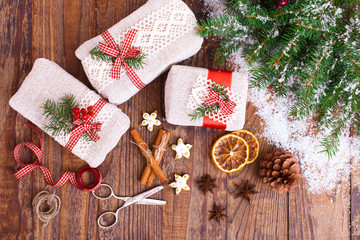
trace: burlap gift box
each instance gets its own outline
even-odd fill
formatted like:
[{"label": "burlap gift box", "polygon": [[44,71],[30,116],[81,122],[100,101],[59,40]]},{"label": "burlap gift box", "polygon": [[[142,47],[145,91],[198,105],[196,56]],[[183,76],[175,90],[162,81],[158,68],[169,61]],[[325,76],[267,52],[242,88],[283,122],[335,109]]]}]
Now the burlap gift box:
[{"label": "burlap gift box", "polygon": [[[20,88],[10,100],[10,106],[30,121],[43,130],[49,122],[43,115],[43,111],[42,107],[48,98],[56,101],[68,94],[74,95],[81,108],[95,104],[101,97],[95,92],[90,90],[83,84],[65,71],[55,63],[46,59],[37,59],[34,64],[33,68],[22,84]],[[117,144],[122,135],[126,132],[130,125],[130,120],[124,113],[113,104],[107,103],[101,110],[93,121],[102,123],[102,130],[96,134],[101,138],[97,142],[91,141],[81,138],[72,151],[76,155],[87,162],[92,167],[96,167],[104,161],[106,156]],[[70,138],[70,134],[63,133],[57,136],[52,137],[64,147]],[[47,132],[50,136],[52,132]]]},{"label": "burlap gift box", "polygon": [[[203,126],[204,122],[204,118],[199,118],[195,121],[188,115],[193,113],[195,107],[202,103],[199,99],[194,99],[198,101],[190,101],[191,96],[198,97],[197,94],[193,94],[193,90],[200,95],[207,96],[207,92],[204,88],[207,82],[209,83],[211,79],[208,78],[209,69],[193,67],[174,65],[169,72],[165,86],[165,107],[166,119],[170,124],[186,126]],[[233,72],[234,73],[227,72],[232,76],[231,81],[231,92],[234,94],[229,98],[237,102],[236,111],[227,119],[230,121],[224,121],[220,119],[224,130],[232,131],[242,129],[245,121],[246,102],[248,87],[247,73]],[[216,126],[217,121],[215,121]]]},{"label": "burlap gift box", "polygon": [[[183,1],[179,0],[149,0],[146,4],[116,24],[108,30],[115,41],[120,46],[128,30],[133,29],[138,29],[132,46],[136,47],[140,47],[147,56],[144,60],[145,64],[143,69],[134,70],[144,84],[148,84],[169,68],[173,64],[189,58],[198,52],[202,46],[203,39],[195,34],[196,19],[193,13]],[[140,90],[133,84],[125,70],[123,65],[120,79],[111,79],[111,72],[113,63],[107,63],[103,61],[92,58],[89,53],[90,50],[99,45],[99,42],[106,43],[100,34],[82,44],[75,52],[76,56],[81,60],[84,70],[89,80],[95,89],[112,103],[119,104],[125,102]]]}]

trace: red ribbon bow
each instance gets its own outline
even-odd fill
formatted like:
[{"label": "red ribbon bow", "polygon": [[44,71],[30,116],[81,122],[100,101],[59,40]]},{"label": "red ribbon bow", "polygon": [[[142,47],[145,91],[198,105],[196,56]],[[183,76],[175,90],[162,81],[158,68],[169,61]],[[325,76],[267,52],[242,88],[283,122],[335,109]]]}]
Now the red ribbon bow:
[{"label": "red ribbon bow", "polygon": [[209,93],[208,98],[204,101],[206,105],[210,106],[217,103],[219,104],[219,107],[222,113],[226,116],[230,115],[233,113],[236,106],[236,105],[237,104],[230,100],[222,100],[219,93],[216,91],[212,89]]},{"label": "red ribbon bow", "polygon": [[121,75],[121,65],[123,64],[128,74],[130,79],[135,86],[139,89],[143,88],[145,85],[141,80],[136,74],[133,69],[129,67],[124,59],[138,56],[142,52],[141,48],[135,47],[131,47],[133,41],[137,32],[136,28],[128,31],[120,49],[118,47],[114,39],[107,30],[101,34],[101,35],[105,41],[108,45],[102,44],[104,43],[99,42],[99,46],[101,51],[106,54],[116,58],[112,68],[112,78],[116,79],[120,79]]},{"label": "red ribbon bow", "polygon": [[[41,149],[36,145],[34,143],[30,142],[21,143],[16,146],[14,150],[14,157],[17,163],[24,166],[14,174],[17,180],[30,173],[38,168],[41,170],[47,183],[48,184],[55,187],[62,187],[68,180],[76,188],[83,191],[92,191],[98,188],[102,180],[102,176],[98,169],[91,168],[87,166],[82,169],[77,173],[70,171],[65,171],[61,177],[56,184],[48,168],[40,164],[43,152],[43,144],[40,132],[39,133],[38,129],[32,124],[28,122],[24,124],[29,126],[36,134],[40,141]],[[22,145],[27,147],[34,152],[37,158],[33,163],[29,164],[24,164],[20,159],[19,150]],[[89,185],[84,184],[81,179],[81,175],[85,172],[91,172],[94,176],[95,179],[93,184]]]},{"label": "red ribbon bow", "polygon": [[89,117],[90,118],[86,121],[79,119],[76,120],[72,123],[77,126],[71,131],[70,132],[71,136],[67,143],[65,147],[71,151],[72,151],[74,147],[80,139],[85,132],[86,132],[93,141],[97,142],[100,138],[94,131],[94,130],[101,131],[102,123],[92,123],[92,122],[97,115],[101,110],[107,103],[104,99],[100,98],[94,105],[93,111],[94,115]]},{"label": "red ribbon bow", "polygon": [[78,119],[74,121],[73,124],[77,126],[77,127],[73,129],[70,133],[73,136],[77,136],[75,137],[79,138],[86,132],[91,139],[96,142],[97,141],[101,138],[94,132],[94,130],[101,131],[102,123],[92,123],[86,122],[80,119]]}]

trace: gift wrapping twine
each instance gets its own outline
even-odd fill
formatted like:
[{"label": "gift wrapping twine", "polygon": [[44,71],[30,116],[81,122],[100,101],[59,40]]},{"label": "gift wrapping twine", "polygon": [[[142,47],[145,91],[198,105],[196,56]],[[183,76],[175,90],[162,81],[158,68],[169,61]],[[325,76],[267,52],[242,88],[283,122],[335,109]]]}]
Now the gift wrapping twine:
[{"label": "gift wrapping twine", "polygon": [[[58,213],[60,209],[61,204],[61,200],[60,199],[55,193],[51,194],[47,191],[48,185],[44,190],[38,193],[34,198],[32,204],[34,210],[39,219],[43,222],[44,222],[43,227],[45,227],[51,219],[55,217]],[[43,207],[46,203],[48,205],[48,209],[44,211]]]},{"label": "gift wrapping twine", "polygon": [[[92,191],[96,189],[100,186],[102,180],[102,176],[100,172],[97,168],[92,168],[88,166],[84,167],[77,173],[70,171],[66,171],[57,182],[55,182],[48,168],[40,164],[43,152],[43,144],[40,132],[31,122],[24,123],[31,128],[36,134],[40,142],[41,148],[31,142],[20,143],[15,147],[14,152],[14,157],[17,163],[24,166],[14,174],[17,179],[19,179],[30,173],[38,168],[41,170],[48,185],[57,187],[61,187],[68,181],[77,189],[88,192]],[[37,159],[33,163],[29,164],[23,163],[20,159],[19,151],[21,146],[25,146],[35,153]],[[90,185],[84,184],[82,180],[82,176],[86,171],[94,175],[94,183]]]},{"label": "gift wrapping twine", "polygon": [[[170,136],[170,132],[167,132],[163,130],[159,130],[159,133],[154,145],[153,144],[153,149],[152,151],[155,161],[159,164],[163,155]],[[144,169],[143,173],[140,179],[140,183],[149,186],[151,186],[153,181],[155,177],[155,173],[154,172],[149,165],[146,165]]]}]

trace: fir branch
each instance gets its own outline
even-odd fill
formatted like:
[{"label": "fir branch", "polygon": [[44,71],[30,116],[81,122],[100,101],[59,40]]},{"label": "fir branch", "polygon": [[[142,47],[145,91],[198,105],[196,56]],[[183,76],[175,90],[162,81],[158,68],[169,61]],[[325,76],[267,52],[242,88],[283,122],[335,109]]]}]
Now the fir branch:
[{"label": "fir branch", "polygon": [[311,30],[318,31],[322,33],[330,33],[336,35],[337,35],[337,33],[321,29],[312,27],[311,26],[307,26],[300,23],[297,23],[296,26],[303,28],[305,28]]},{"label": "fir branch", "polygon": [[97,60],[102,61],[109,63],[114,63],[116,59],[116,58],[104,53],[101,51],[99,46],[95,46],[94,48],[89,51],[90,55],[93,60]]},{"label": "fir branch", "polygon": [[[146,64],[144,60],[145,60],[147,56],[145,53],[141,52],[140,54],[134,57],[129,58],[125,58],[125,62],[132,68],[136,70],[143,69],[145,64]],[[116,58],[109,55],[101,51],[99,46],[95,46],[94,48],[89,51],[91,52],[89,52],[92,59],[102,61],[109,63],[114,63],[116,59]]]},{"label": "fir branch", "polygon": [[202,118],[206,116],[210,115],[214,112],[218,112],[219,110],[219,104],[217,103],[209,106],[204,103],[202,103],[194,112],[194,113],[187,115],[190,116],[192,121],[194,121],[198,119],[198,118]]},{"label": "fir branch", "polygon": [[[265,88],[270,86],[276,95],[286,96],[288,92],[292,92],[297,100],[290,110],[290,116],[299,118],[316,114],[319,119],[317,123],[318,129],[330,129],[330,133],[322,143],[324,150],[332,156],[338,143],[338,137],[347,125],[359,129],[360,87],[360,21],[359,16],[360,2],[353,0],[334,1],[324,0],[310,0],[294,1],[279,10],[264,7],[249,0],[225,0],[226,12],[220,17],[211,17],[206,20],[198,22],[198,34],[203,37],[220,36],[221,40],[220,46],[215,52],[215,61],[221,64],[240,49],[244,49],[248,65],[253,66],[250,70],[252,74],[251,87]],[[340,106],[345,111],[337,111]],[[356,133],[360,136],[360,130]]]},{"label": "fir branch", "polygon": [[68,133],[73,129],[74,125],[72,124],[73,118],[72,109],[78,106],[75,100],[75,95],[66,95],[61,98],[59,103],[49,99],[46,101],[42,107],[44,111],[43,116],[49,120],[49,124],[45,125],[44,128],[45,131],[50,131],[53,136],[57,136],[62,133]]},{"label": "fir branch", "polygon": [[[306,82],[305,87],[308,88],[311,84],[313,80],[316,73],[320,67],[320,65],[325,57],[333,46],[338,40],[339,39],[335,39],[325,50],[318,61],[316,62],[315,67],[308,81]],[[305,97],[304,98],[305,100]]]},{"label": "fir branch", "polygon": [[287,55],[287,53],[291,48],[292,47],[294,46],[299,37],[299,35],[296,35],[288,44],[284,50],[281,54],[279,58],[275,60],[274,64],[273,62],[273,67],[274,67],[279,64],[281,60],[284,55]]},{"label": "fir branch", "polygon": [[274,29],[270,31],[270,32],[266,37],[263,42],[259,45],[257,47],[253,52],[248,58],[246,62],[249,63],[256,53],[257,54],[262,48],[263,50],[263,47],[265,44],[269,39],[274,32],[275,28],[272,28]]},{"label": "fir branch", "polygon": [[[187,115],[190,116],[192,121],[196,120],[199,118],[213,114],[214,112],[218,112],[220,110],[219,106],[220,107],[218,103],[213,104],[209,106],[207,104],[204,103],[200,104],[200,106],[195,109],[194,113]],[[225,101],[229,100],[229,97],[227,92],[225,86],[221,85],[222,84],[213,83],[210,89],[214,90],[218,93],[219,93],[220,98]]]},{"label": "fir branch", "polygon": [[226,87],[220,84],[214,83],[213,84],[211,88],[212,89],[219,93],[220,96],[222,100],[226,101],[230,99],[229,98],[225,88]]},{"label": "fir branch", "polygon": [[234,18],[230,16],[225,14],[226,15],[221,15],[217,17],[211,18],[206,20],[200,19],[198,23],[197,24],[197,28],[196,30],[197,34],[203,37],[219,36],[224,35],[230,34],[235,30],[234,28],[233,21],[234,23]]},{"label": "fir branch", "polygon": [[342,41],[345,47],[346,51],[347,54],[351,62],[351,63],[356,71],[357,74],[360,78],[360,72],[353,59],[350,53],[349,48],[348,48],[346,43],[342,37]]},{"label": "fir branch", "polygon": [[321,142],[321,145],[325,148],[323,151],[319,151],[322,153],[327,153],[329,158],[332,158],[336,153],[338,149],[339,141],[339,137],[345,127],[345,121],[343,120],[338,120],[334,127],[330,134],[331,135],[326,136]]}]

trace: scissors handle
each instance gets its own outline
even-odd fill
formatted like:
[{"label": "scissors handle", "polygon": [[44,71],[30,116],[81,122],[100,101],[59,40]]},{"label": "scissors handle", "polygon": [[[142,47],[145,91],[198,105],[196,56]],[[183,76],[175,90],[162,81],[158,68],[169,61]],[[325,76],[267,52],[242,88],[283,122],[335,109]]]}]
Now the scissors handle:
[{"label": "scissors handle", "polygon": [[[97,222],[99,227],[103,228],[105,229],[110,228],[117,224],[118,220],[118,210],[120,210],[119,208],[116,212],[112,212],[112,211],[105,212],[99,216]],[[105,216],[107,215],[111,215],[115,217],[115,218],[114,222],[109,225],[105,225],[101,224],[101,219]]]},{"label": "scissors handle", "polygon": [[104,183],[100,184],[99,190],[98,188],[97,191],[100,191],[101,188],[106,189],[104,188],[108,188],[109,189],[109,193],[108,194],[103,196],[104,195],[98,195],[95,190],[93,191],[92,192],[93,196],[101,200],[106,200],[112,197],[113,197],[117,198],[116,197],[111,186],[107,184]]}]

